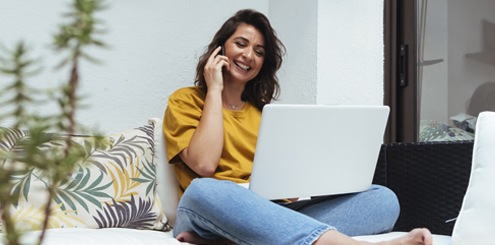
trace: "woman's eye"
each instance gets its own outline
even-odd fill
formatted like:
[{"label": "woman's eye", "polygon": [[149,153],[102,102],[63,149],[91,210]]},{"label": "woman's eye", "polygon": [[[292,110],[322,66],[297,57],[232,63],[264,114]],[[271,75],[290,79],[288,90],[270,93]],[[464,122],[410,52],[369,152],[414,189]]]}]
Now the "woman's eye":
[{"label": "woman's eye", "polygon": [[247,46],[243,43],[237,42],[236,42],[237,45],[243,47]]},{"label": "woman's eye", "polygon": [[254,51],[260,56],[264,56],[264,53],[261,51]]}]

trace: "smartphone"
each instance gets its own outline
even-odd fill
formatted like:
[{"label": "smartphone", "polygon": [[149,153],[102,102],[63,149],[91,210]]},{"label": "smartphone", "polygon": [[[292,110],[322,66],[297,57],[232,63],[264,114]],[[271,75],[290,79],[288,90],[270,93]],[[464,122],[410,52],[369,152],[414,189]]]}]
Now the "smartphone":
[{"label": "smartphone", "polygon": [[223,42],[220,46],[221,46],[221,49],[218,54],[225,56],[225,47]]},{"label": "smartphone", "polygon": [[[218,55],[222,55],[225,56],[225,47],[223,42],[220,46],[221,46],[221,50],[219,51]],[[225,69],[226,68],[222,67],[222,71],[225,71]]]}]

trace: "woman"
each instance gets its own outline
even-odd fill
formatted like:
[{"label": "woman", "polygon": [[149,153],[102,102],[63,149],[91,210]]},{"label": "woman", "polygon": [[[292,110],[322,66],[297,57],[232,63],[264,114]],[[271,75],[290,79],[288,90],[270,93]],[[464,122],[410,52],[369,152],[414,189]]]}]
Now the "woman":
[{"label": "woman", "polygon": [[[175,171],[181,187],[181,196],[173,235],[180,241],[202,244],[236,243],[241,244],[360,244],[347,236],[383,233],[391,230],[398,216],[399,210],[397,197],[386,187],[374,186],[366,192],[335,197],[326,197],[303,201],[275,203],[262,198],[235,183],[248,183],[250,176],[262,108],[278,95],[279,87],[275,73],[280,68],[284,47],[277,37],[268,20],[263,14],[252,10],[241,10],[227,20],[214,37],[198,64],[195,85],[197,86],[180,89],[170,96],[164,120],[164,130],[169,163],[175,164]],[[416,229],[404,237],[383,244],[431,244],[431,235],[427,229]]]}]

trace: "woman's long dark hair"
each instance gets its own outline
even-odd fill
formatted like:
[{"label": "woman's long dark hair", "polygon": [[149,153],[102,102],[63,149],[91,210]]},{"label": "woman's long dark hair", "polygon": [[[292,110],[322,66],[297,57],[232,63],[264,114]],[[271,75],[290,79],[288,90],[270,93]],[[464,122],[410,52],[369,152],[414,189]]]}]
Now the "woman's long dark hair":
[{"label": "woman's long dark hair", "polygon": [[248,24],[253,26],[262,33],[265,41],[265,55],[262,67],[258,75],[247,83],[241,97],[242,101],[248,101],[261,111],[263,106],[278,98],[280,92],[280,88],[276,74],[277,70],[281,67],[282,57],[285,52],[285,48],[281,41],[277,38],[275,30],[271,26],[266,16],[259,12],[249,9],[239,11],[225,22],[213,38],[212,42],[208,46],[206,51],[200,58],[196,70],[196,74],[195,85],[206,94],[207,92],[207,85],[203,75],[205,66],[208,59],[216,48],[222,44],[234,34],[238,26],[242,23]]}]

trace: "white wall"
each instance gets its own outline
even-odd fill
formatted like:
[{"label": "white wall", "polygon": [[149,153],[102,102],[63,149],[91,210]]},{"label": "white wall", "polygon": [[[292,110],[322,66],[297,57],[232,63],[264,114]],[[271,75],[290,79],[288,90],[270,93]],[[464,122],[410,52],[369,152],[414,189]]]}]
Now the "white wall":
[{"label": "white wall", "polygon": [[280,99],[277,103],[306,104],[316,104],[317,90],[317,75],[318,67],[317,54],[318,10],[318,1],[280,0],[271,0],[269,3],[269,17],[274,29],[277,31],[279,37],[286,47],[287,51],[282,67],[278,74],[282,91]]},{"label": "white wall", "polygon": [[[111,49],[92,52],[94,56],[103,61],[102,65],[83,63],[81,71],[81,95],[88,96],[84,101],[90,108],[77,111],[78,122],[88,126],[96,124],[106,133],[113,133],[144,125],[149,117],[162,117],[166,106],[168,96],[178,88],[193,85],[197,59],[222,23],[239,9],[252,8],[267,14],[268,4],[266,0],[237,1],[223,0],[207,1],[151,0],[147,1],[117,0],[108,0],[109,8],[97,15],[105,21],[108,32],[102,37]],[[0,43],[12,48],[18,40],[26,40],[34,50],[32,56],[41,58],[45,69],[43,73],[30,80],[43,88],[52,87],[67,79],[67,70],[54,72],[52,68],[61,60],[63,56],[53,56],[54,52],[48,48],[51,41],[51,34],[55,33],[57,24],[63,20],[61,15],[67,12],[69,0],[52,0],[48,1],[28,0],[1,0],[0,5]],[[54,105],[46,105],[42,111],[53,110]],[[4,81],[5,77],[0,77]]]},{"label": "white wall", "polygon": [[331,0],[320,0],[318,8],[318,81],[317,104],[355,105],[361,104],[370,105],[382,105],[384,94],[383,83],[384,79],[383,70],[384,51],[383,36],[383,0]]},{"label": "white wall", "polygon": [[[282,91],[279,103],[326,104],[381,104],[383,99],[383,0],[316,0],[304,2],[293,0],[260,0],[242,1],[220,0],[211,1],[197,0],[186,1],[174,0],[159,1],[107,0],[110,8],[97,15],[105,21],[108,32],[102,38],[111,47],[106,50],[91,50],[91,54],[103,61],[102,65],[82,63],[81,94],[87,96],[83,103],[90,107],[79,111],[77,117],[79,122],[88,126],[97,124],[105,133],[113,133],[144,125],[149,117],[162,117],[169,95],[178,88],[193,85],[197,59],[222,23],[239,9],[253,8],[267,15],[287,48],[287,55],[279,75]],[[67,12],[69,0],[1,0],[0,5],[0,43],[11,48],[17,40],[25,40],[33,50],[31,57],[40,57],[45,71],[31,79],[40,88],[52,87],[67,80],[68,69],[58,71],[51,69],[63,58],[47,48],[51,42],[51,34],[56,33],[56,25],[62,21],[61,14]],[[53,111],[54,105],[47,105],[38,109],[45,112]],[[0,76],[0,83],[7,81],[5,76]]]},{"label": "white wall", "polygon": [[327,0],[309,1],[287,0],[270,0],[269,5],[269,16],[273,25],[288,50],[279,76],[281,81],[282,93],[279,103],[324,104],[351,105],[364,104],[383,105],[383,49],[383,0],[377,0]]}]

